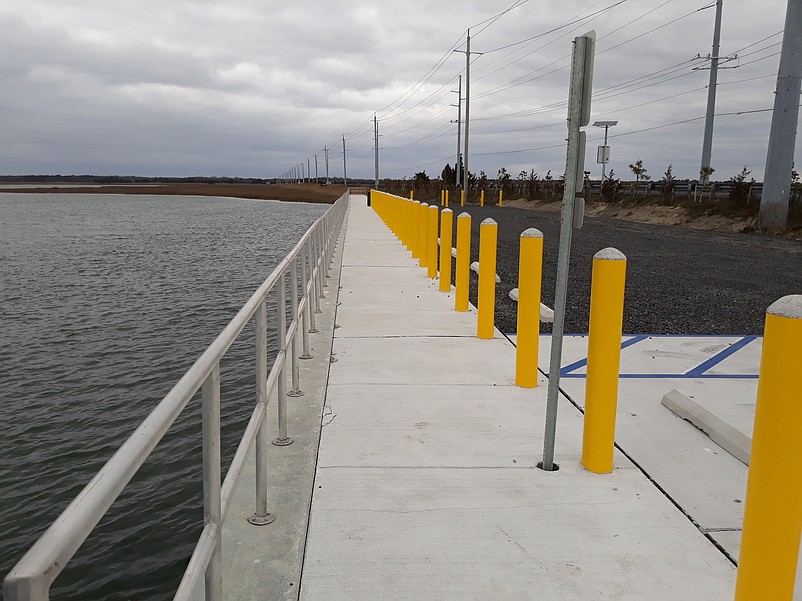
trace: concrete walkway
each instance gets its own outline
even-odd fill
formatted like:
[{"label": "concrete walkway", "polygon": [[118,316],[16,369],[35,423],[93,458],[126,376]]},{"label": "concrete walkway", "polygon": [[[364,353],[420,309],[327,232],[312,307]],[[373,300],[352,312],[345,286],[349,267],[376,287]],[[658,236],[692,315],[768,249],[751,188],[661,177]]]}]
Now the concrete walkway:
[{"label": "concrete walkway", "polygon": [[725,555],[623,454],[616,452],[614,473],[594,476],[580,466],[582,415],[574,405],[561,397],[556,455],[561,470],[549,474],[534,467],[541,458],[546,384],[529,391],[513,386],[514,345],[498,332],[493,340],[475,339],[475,313],[454,313],[452,294],[441,293],[360,196],[353,196],[344,248],[333,353],[312,503],[300,594],[302,600],[449,599],[533,599],[730,600],[734,589],[735,568]]}]

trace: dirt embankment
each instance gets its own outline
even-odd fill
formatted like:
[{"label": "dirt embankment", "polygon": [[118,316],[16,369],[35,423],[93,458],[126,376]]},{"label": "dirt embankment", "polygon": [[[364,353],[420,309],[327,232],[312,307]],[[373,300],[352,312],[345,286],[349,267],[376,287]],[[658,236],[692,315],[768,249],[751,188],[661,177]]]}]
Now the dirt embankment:
[{"label": "dirt embankment", "polygon": [[[594,202],[586,205],[585,216],[604,217],[638,222],[665,225],[680,225],[694,229],[710,230],[726,232],[742,232],[754,227],[753,219],[736,218],[719,215],[704,215],[692,218],[684,207],[676,206],[644,205],[629,205],[611,204],[600,202]],[[517,199],[503,202],[505,206],[528,209],[560,212],[561,208],[561,202],[541,202]]]},{"label": "dirt embankment", "polygon": [[56,193],[79,194],[135,194],[230,197],[254,199],[322,203],[334,203],[347,189],[340,185],[324,186],[313,184],[224,184],[178,183],[176,184],[109,185],[78,187],[42,187],[2,188],[0,192],[13,193]]}]

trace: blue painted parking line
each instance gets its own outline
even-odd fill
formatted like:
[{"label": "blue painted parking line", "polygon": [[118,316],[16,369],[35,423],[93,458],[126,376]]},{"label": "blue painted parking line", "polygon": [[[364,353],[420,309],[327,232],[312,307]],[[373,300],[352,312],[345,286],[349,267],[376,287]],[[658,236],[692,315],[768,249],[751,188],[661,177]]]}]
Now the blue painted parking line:
[{"label": "blue painted parking line", "polygon": [[[587,358],[584,358],[561,368],[560,373],[561,377],[569,376],[572,372],[587,365]],[[622,350],[649,338],[649,335],[637,335],[622,342],[621,347]],[[581,374],[583,378],[585,374]]]},{"label": "blue painted parking line", "polygon": [[705,361],[689,371],[686,375],[695,377],[703,375],[707,371],[750,343],[757,338],[755,336],[745,336],[725,349]]},{"label": "blue painted parking line", "polygon": [[[636,373],[628,374],[619,374],[619,379],[714,379],[757,379],[759,374],[712,374],[696,375],[689,373],[680,374],[672,373],[653,374],[651,373]],[[586,373],[569,373],[560,375],[564,378],[586,378]]]}]

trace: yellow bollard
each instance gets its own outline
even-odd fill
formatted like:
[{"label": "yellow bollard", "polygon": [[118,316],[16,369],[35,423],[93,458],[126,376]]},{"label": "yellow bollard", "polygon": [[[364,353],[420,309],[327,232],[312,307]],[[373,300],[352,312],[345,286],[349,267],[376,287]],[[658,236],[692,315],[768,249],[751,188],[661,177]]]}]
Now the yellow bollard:
[{"label": "yellow bollard", "polygon": [[484,205],[484,190],[482,190],[480,196],[480,207],[483,207]]},{"label": "yellow bollard", "polygon": [[427,234],[428,238],[427,243],[427,268],[428,266],[427,277],[434,279],[437,277],[437,251],[438,245],[437,241],[438,235],[438,225],[439,209],[433,205],[428,208],[427,221]]},{"label": "yellow bollard", "polygon": [[428,209],[429,205],[426,203],[421,203],[418,216],[419,222],[418,226],[419,228],[419,251],[418,258],[420,267],[426,267],[428,263],[428,250],[427,246],[428,240]]},{"label": "yellow bollard", "polygon": [[502,207],[503,195],[503,190],[500,189],[499,192],[499,197],[498,206],[501,207]]},{"label": "yellow bollard", "polygon": [[444,209],[441,214],[440,233],[440,253],[439,257],[440,277],[439,290],[443,292],[451,292],[452,254],[451,256],[452,244],[453,212],[449,209]]},{"label": "yellow bollard", "polygon": [[591,472],[602,474],[612,472],[616,415],[626,266],[626,258],[618,249],[606,248],[594,254],[591,287],[584,425],[582,455],[582,465]]},{"label": "yellow bollard", "polygon": [[414,190],[410,190],[409,200],[414,200]]},{"label": "yellow bollard", "polygon": [[742,535],[734,601],[789,601],[793,598],[802,524],[802,389],[799,376],[799,358],[802,347],[802,295],[790,295],[777,300],[767,309],[745,502]]},{"label": "yellow bollard", "polygon": [[494,334],[495,286],[497,242],[497,236],[498,224],[491,218],[487,218],[481,223],[480,228],[479,271],[477,313],[477,337],[483,339],[492,339]]},{"label": "yellow bollard", "polygon": [[538,351],[539,343],[543,240],[543,234],[535,228],[529,228],[522,233],[520,237],[518,292],[517,328],[515,385],[526,388],[536,388],[538,381]]},{"label": "yellow bollard", "polygon": [[462,190],[460,192],[460,206],[463,207],[464,207],[465,201],[465,192],[466,191]]},{"label": "yellow bollard", "polygon": [[448,208],[449,206],[449,191],[447,190],[445,190],[445,208]]},{"label": "yellow bollard", "polygon": [[462,212],[457,219],[457,237],[455,271],[455,311],[467,312],[469,304],[468,299],[470,268],[471,236],[471,216],[466,212]]},{"label": "yellow bollard", "polygon": [[416,259],[420,257],[420,248],[419,233],[420,229],[419,225],[420,207],[421,203],[418,201],[413,201],[411,210],[410,211],[410,233],[412,257]]}]

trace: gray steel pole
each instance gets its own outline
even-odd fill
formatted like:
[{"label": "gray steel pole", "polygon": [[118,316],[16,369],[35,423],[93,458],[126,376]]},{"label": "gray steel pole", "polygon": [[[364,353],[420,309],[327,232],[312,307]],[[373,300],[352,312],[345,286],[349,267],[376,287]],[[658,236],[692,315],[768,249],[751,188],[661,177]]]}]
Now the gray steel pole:
[{"label": "gray steel pole", "polygon": [[705,185],[709,183],[709,174],[705,172],[710,168],[711,164],[712,144],[715,108],[717,80],[717,73],[719,61],[719,53],[721,24],[723,0],[717,0],[716,5],[716,11],[708,90],[707,106],[702,153],[700,172],[700,182]]},{"label": "gray steel pole", "polygon": [[463,152],[464,164],[463,187],[467,196],[469,192],[469,171],[468,167],[469,163],[469,115],[470,93],[470,58],[471,54],[470,47],[470,34],[468,29],[466,41],[466,75],[465,102],[466,108],[465,115],[464,154]]},{"label": "gray steel pole", "polygon": [[286,336],[287,332],[286,309],[286,270],[278,280],[277,290],[278,302],[278,325],[279,352],[283,357],[283,361],[277,381],[277,417],[279,433],[272,443],[277,446],[285,446],[292,443],[293,439],[288,436],[286,405],[287,401],[286,382],[287,344]]},{"label": "gray steel pole", "polygon": [[374,134],[375,140],[374,147],[375,169],[375,182],[374,180],[375,189],[378,190],[379,184],[379,162],[378,133],[378,123],[376,115],[374,113]]},{"label": "gray steel pole", "polygon": [[457,129],[457,137],[456,160],[455,166],[456,176],[456,188],[459,189],[461,181],[460,174],[460,153],[461,131],[461,118],[462,90],[462,75],[459,76],[458,93],[458,102],[457,106],[458,110]]},{"label": "gray steel pole", "polygon": [[607,147],[608,137],[608,132],[609,126],[605,124],[604,129],[604,141],[602,155],[602,182],[604,182],[606,175],[606,157],[605,155]]},{"label": "gray steel pole", "polygon": [[265,409],[256,437],[255,461],[256,479],[256,511],[248,520],[252,525],[265,525],[273,522],[276,517],[268,512],[268,455],[267,446],[269,437],[267,411],[268,401],[267,378],[268,374],[267,367],[267,322],[266,301],[263,300],[260,304],[255,317],[256,338],[255,347],[257,405],[262,404]]},{"label": "gray steel pole", "polygon": [[319,183],[318,170],[318,159],[317,154],[316,152],[314,156],[315,160],[315,177],[316,183]]},{"label": "gray steel pole", "polygon": [[328,152],[328,148],[324,146],[325,167],[326,173],[326,185],[330,185],[329,174],[329,167]]},{"label": "gray steel pole", "polygon": [[343,145],[343,158],[344,180],[344,185],[347,186],[347,172],[346,149],[346,145],[345,138],[344,135],[342,139]]},{"label": "gray steel pole", "polygon": [[222,514],[221,491],[220,392],[220,370],[218,361],[202,386],[202,424],[203,438],[202,442],[203,474],[204,523],[216,524],[215,545],[205,573],[205,598],[209,601],[222,601]]},{"label": "gray steel pole", "polygon": [[555,444],[562,348],[566,307],[571,242],[573,227],[578,162],[583,89],[584,67],[587,38],[582,36],[575,38],[572,60],[571,80],[569,96],[568,127],[568,138],[564,190],[561,219],[553,326],[552,330],[549,374],[542,467],[546,471],[554,471],[554,448]]},{"label": "gray steel pole", "polygon": [[295,397],[303,396],[304,392],[299,388],[300,373],[299,358],[297,348],[298,332],[303,328],[303,324],[298,315],[298,308],[299,304],[298,293],[298,254],[290,263],[290,280],[291,288],[290,292],[292,321],[295,325],[295,331],[292,337],[291,344],[291,377],[292,387],[286,396]]},{"label": "gray steel pole", "polygon": [[770,133],[760,210],[760,228],[766,230],[786,227],[787,221],[793,159],[798,121],[800,94],[802,75],[802,0],[788,0],[785,24]]}]

